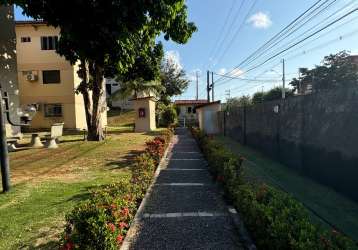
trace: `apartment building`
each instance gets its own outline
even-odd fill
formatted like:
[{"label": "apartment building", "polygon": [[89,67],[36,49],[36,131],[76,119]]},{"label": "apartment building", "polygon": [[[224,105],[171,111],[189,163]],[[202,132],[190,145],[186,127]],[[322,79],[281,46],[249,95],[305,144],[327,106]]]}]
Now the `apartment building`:
[{"label": "apartment building", "polygon": [[[20,105],[37,104],[38,111],[31,124],[31,128],[49,128],[53,123],[64,122],[64,127],[70,129],[83,129],[87,127],[84,109],[84,104],[82,95],[75,94],[75,89],[80,84],[80,79],[77,75],[78,65],[72,65],[63,57],[57,54],[55,50],[58,44],[59,29],[46,25],[46,23],[39,21],[16,21],[16,38],[17,62]],[[102,118],[103,126],[107,125],[106,104],[105,98],[103,98],[102,105]]]}]

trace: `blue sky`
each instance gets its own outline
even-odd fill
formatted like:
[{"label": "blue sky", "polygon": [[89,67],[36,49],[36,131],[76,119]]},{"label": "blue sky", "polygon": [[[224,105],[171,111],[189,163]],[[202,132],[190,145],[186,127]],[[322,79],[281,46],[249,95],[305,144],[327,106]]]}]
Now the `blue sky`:
[{"label": "blue sky", "polygon": [[[187,44],[183,45],[163,41],[165,49],[169,55],[177,59],[188,74],[190,79],[194,80],[195,71],[199,71],[200,75],[199,93],[201,98],[205,98],[206,76],[206,70],[210,69],[215,72],[225,73],[229,71],[293,20],[318,0],[302,0],[298,1],[284,0],[210,0],[203,1],[195,0],[187,0],[189,15],[189,20],[196,23],[198,30]],[[233,74],[248,79],[259,78],[266,81],[253,81],[235,80],[227,82],[219,81],[215,90],[217,99],[225,99],[225,91],[230,90],[232,96],[239,96],[245,94],[249,94],[281,84],[281,77],[282,67],[279,61],[285,57],[286,63],[287,83],[293,77],[297,77],[298,67],[311,67],[319,63],[325,55],[343,50],[348,50],[356,54],[358,50],[357,40],[358,36],[358,13],[354,13],[345,19],[280,56],[255,70],[245,73],[246,70],[262,61],[263,56],[246,67],[240,68]],[[358,5],[358,0],[329,0],[333,4],[275,47],[276,50],[289,42],[293,43],[342,15]],[[195,97],[195,82],[193,81],[186,92],[175,99],[190,99]],[[21,11],[17,9],[15,15],[17,20],[23,19]],[[313,28],[309,33],[299,36],[309,28]],[[328,20],[322,21],[332,15]],[[340,12],[336,12],[345,6]]]}]

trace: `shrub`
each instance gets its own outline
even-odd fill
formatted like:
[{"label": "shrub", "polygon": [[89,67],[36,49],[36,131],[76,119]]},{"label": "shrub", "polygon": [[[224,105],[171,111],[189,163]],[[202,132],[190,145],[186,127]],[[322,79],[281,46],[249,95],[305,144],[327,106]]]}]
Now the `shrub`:
[{"label": "shrub", "polygon": [[147,142],[146,152],[136,157],[131,170],[131,178],[124,177],[116,183],[100,186],[90,190],[90,198],[76,206],[66,217],[66,225],[62,241],[63,245],[62,249],[70,250],[71,249],[102,249],[106,250],[117,249],[121,245],[138,208],[152,180],[157,163],[163,155],[164,149],[168,144],[172,135],[171,131],[163,133],[163,137],[157,137],[152,140]]},{"label": "shrub", "polygon": [[165,150],[165,139],[164,139],[160,137],[157,137],[153,140],[147,141],[146,144],[146,151],[148,155],[154,159],[155,159],[156,163],[157,164],[158,164],[160,159],[163,155]]},{"label": "shrub", "polygon": [[122,243],[123,239],[127,232],[130,223],[134,216],[137,205],[136,203],[137,197],[140,193],[134,191],[137,187],[133,186],[128,180],[124,179],[117,183],[99,187],[91,191],[89,199],[75,207],[73,211],[65,217],[67,221],[63,238],[64,244],[62,249],[118,249],[118,246]]},{"label": "shrub", "polygon": [[232,200],[234,204],[238,209],[258,248],[261,249],[356,249],[353,242],[349,239],[336,231],[329,232],[312,224],[309,219],[307,211],[302,204],[297,201],[287,194],[265,184],[257,186],[255,183],[246,183],[241,176],[241,166],[244,158],[237,156],[226,150],[224,146],[212,139],[206,136],[197,129],[192,129],[193,136],[197,139],[202,150],[208,161],[210,170],[218,182],[223,185],[227,194]]},{"label": "shrub", "polygon": [[173,105],[167,105],[166,107],[165,105],[160,113],[159,120],[159,125],[164,127],[168,127],[173,124],[177,123],[177,121],[178,117],[177,112]]}]

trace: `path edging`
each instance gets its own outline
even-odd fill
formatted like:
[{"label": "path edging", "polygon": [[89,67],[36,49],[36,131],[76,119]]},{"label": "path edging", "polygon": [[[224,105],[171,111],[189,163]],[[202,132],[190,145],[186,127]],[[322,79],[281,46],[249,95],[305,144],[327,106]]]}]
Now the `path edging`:
[{"label": "path edging", "polygon": [[154,186],[158,177],[162,167],[163,167],[168,164],[167,163],[166,159],[168,154],[172,148],[174,140],[177,136],[178,135],[174,135],[171,139],[169,144],[165,151],[163,156],[160,161],[154,174],[152,182],[147,191],[143,199],[142,200],[140,205],[133,220],[125,238],[120,248],[120,250],[128,250],[130,246],[131,242],[131,240],[135,235],[135,230],[138,225],[139,220],[140,221],[143,214],[144,207],[147,202],[148,198],[152,192]]}]

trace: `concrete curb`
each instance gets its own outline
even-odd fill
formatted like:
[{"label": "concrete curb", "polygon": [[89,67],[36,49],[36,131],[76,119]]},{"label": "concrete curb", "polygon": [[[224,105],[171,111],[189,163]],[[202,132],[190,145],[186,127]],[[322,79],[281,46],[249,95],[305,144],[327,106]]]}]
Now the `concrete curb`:
[{"label": "concrete curb", "polygon": [[136,233],[137,229],[139,225],[138,221],[139,222],[143,216],[143,212],[145,204],[146,204],[149,197],[152,192],[153,188],[155,185],[157,179],[162,168],[168,164],[167,159],[168,153],[171,151],[175,141],[176,141],[177,135],[174,135],[171,140],[167,148],[164,153],[164,154],[154,174],[153,180],[146,193],[138,209],[131,225],[123,242],[121,248],[120,246],[120,250],[126,250],[130,249],[131,241],[134,237]]},{"label": "concrete curb", "polygon": [[244,224],[240,217],[239,213],[237,211],[234,207],[230,207],[229,209],[231,218],[238,232],[240,240],[243,245],[245,249],[251,250],[255,250],[257,249],[255,244],[253,242],[247,230],[246,229]]},{"label": "concrete curb", "polygon": [[227,204],[227,201],[225,197],[225,191],[224,191],[222,186],[217,183],[219,182],[214,181],[215,188],[217,189],[222,198],[225,202],[229,212],[230,217],[234,225],[239,237],[240,241],[243,245],[244,248],[250,250],[257,250],[257,248],[250,236],[250,235],[245,226],[242,219],[241,219],[240,215],[234,206],[230,205]]}]

